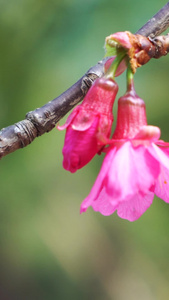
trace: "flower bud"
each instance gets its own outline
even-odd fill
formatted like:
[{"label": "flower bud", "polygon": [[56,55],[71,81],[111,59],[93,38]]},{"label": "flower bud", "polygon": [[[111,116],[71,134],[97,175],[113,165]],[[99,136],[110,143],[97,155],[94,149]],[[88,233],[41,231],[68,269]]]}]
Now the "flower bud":
[{"label": "flower bud", "polygon": [[110,137],[113,118],[112,110],[114,102],[118,89],[118,85],[111,79],[101,78],[97,78],[85,97],[81,105],[77,106],[73,111],[69,117],[65,125],[57,127],[61,130],[66,128],[66,133],[64,146],[62,151],[64,158],[63,163],[63,167],[68,170],[72,173],[86,165],[95,155],[95,154],[100,153]]}]

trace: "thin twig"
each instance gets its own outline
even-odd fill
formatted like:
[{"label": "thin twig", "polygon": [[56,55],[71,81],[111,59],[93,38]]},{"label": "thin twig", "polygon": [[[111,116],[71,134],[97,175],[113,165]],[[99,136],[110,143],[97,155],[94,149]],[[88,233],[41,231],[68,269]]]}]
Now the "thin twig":
[{"label": "thin twig", "polygon": [[[82,100],[95,79],[104,75],[104,63],[109,58],[105,58],[87,71],[77,82],[62,94],[53,100],[49,102],[40,108],[34,110],[28,113],[27,114],[25,119],[15,124],[5,128],[0,131],[0,158],[1,158],[16,150],[24,147],[31,143],[35,138],[53,129],[58,121],[69,111],[78,103]],[[151,39],[164,31],[169,25],[169,1],[161,10],[140,29],[136,33],[152,38]]]}]

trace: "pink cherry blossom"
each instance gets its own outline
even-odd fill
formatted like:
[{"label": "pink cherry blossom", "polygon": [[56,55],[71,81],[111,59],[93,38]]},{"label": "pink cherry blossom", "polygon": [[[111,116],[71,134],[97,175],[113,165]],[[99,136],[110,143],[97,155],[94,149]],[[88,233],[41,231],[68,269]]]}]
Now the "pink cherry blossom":
[{"label": "pink cherry blossom", "polygon": [[155,194],[169,204],[169,144],[159,140],[160,134],[160,128],[153,126],[147,126],[145,107],[143,100],[138,97],[132,90],[118,100],[118,116],[116,129],[113,135],[110,147],[107,148],[107,152],[101,170],[91,191],[87,198],[82,202],[80,211],[84,213],[90,205],[95,210],[104,215],[110,215],[116,211],[119,217],[133,221],[138,219],[148,208],[152,203]]},{"label": "pink cherry blossom", "polygon": [[62,153],[64,158],[63,163],[63,167],[71,172],[75,172],[76,170],[81,168],[87,164],[97,153],[100,153],[107,142],[107,140],[110,136],[113,119],[112,109],[114,102],[118,89],[118,85],[111,79],[101,78],[97,78],[89,90],[82,103],[82,104],[76,107],[68,118],[65,125],[57,127],[61,130],[66,128],[66,132],[65,141]]}]

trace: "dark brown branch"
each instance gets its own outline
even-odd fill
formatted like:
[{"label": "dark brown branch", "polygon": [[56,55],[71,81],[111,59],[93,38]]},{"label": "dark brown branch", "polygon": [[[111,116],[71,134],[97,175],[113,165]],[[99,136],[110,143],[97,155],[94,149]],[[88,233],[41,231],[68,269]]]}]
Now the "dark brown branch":
[{"label": "dark brown branch", "polygon": [[26,119],[19,122],[15,124],[5,128],[0,131],[0,158],[18,149],[26,146],[32,142],[35,138],[53,129],[58,121],[69,111],[78,103],[82,100],[95,79],[104,75],[104,63],[109,58],[105,58],[93,67],[89,69],[81,79],[80,79],[72,86],[62,94],[53,100],[49,102],[40,108],[34,110],[26,114]]},{"label": "dark brown branch", "polygon": [[169,2],[156,14],[142,27],[135,33],[138,34],[149,37],[152,39],[156,36],[159,35],[166,30],[169,26]]},{"label": "dark brown branch", "polygon": [[[56,98],[40,108],[28,113],[25,120],[23,120],[15,124],[5,128],[0,131],[0,158],[18,149],[26,146],[32,142],[35,138],[53,129],[58,121],[69,111],[78,103],[82,100],[95,79],[104,75],[104,63],[109,58],[106,58],[87,71],[84,76],[65,92]],[[166,29],[169,25],[169,1],[160,11],[139,30],[138,29],[137,33],[145,36],[155,37]]]},{"label": "dark brown branch", "polygon": [[26,119],[30,120],[36,127],[38,132],[38,136],[50,131],[54,128],[56,123],[68,112],[83,99],[95,79],[104,75],[104,63],[109,58],[105,58],[93,67],[88,70],[83,77],[78,80],[75,84],[63,93],[60,96],[49,102],[42,107],[37,109],[32,112],[30,112],[26,115]]}]

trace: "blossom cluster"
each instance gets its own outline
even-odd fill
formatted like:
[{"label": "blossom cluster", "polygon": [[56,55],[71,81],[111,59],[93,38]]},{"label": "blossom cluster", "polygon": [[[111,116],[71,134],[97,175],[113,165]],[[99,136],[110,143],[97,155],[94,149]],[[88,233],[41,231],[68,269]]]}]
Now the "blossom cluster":
[{"label": "blossom cluster", "polygon": [[117,121],[115,130],[111,138],[111,132],[113,120],[113,106],[118,90],[118,84],[109,76],[96,79],[81,104],[75,108],[69,117],[65,125],[57,127],[62,130],[66,128],[66,132],[65,141],[63,149],[63,167],[71,172],[75,172],[86,165],[97,154],[106,153],[100,172],[89,195],[84,200],[81,205],[80,212],[85,212],[89,206],[104,215],[110,215],[116,211],[119,217],[132,221],[137,220],[147,209],[152,203],[155,194],[169,204],[169,144],[160,139],[160,129],[155,126],[151,126],[147,124],[145,103],[136,93],[134,88],[133,79],[128,80],[127,92],[118,101]]}]

